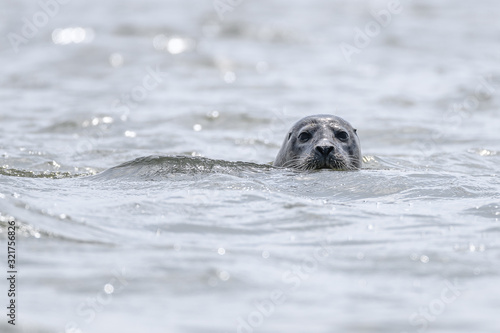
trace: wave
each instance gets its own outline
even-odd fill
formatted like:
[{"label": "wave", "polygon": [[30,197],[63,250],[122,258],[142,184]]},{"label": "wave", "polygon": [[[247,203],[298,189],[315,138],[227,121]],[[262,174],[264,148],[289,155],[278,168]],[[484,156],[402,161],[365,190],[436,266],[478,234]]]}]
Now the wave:
[{"label": "wave", "polygon": [[52,179],[73,178],[81,176],[88,174],[75,174],[70,172],[48,171],[36,171],[26,170],[11,168],[0,168],[0,175],[17,177],[30,178],[48,178]]},{"label": "wave", "polygon": [[239,161],[237,162],[211,159],[203,157],[179,156],[164,156],[154,155],[152,156],[141,157],[108,169],[97,175],[87,177],[88,179],[99,180],[110,180],[124,178],[135,180],[159,180],[168,178],[173,174],[193,175],[200,174],[210,174],[219,173],[236,175],[244,173],[262,173],[276,168],[269,164],[259,164]]}]

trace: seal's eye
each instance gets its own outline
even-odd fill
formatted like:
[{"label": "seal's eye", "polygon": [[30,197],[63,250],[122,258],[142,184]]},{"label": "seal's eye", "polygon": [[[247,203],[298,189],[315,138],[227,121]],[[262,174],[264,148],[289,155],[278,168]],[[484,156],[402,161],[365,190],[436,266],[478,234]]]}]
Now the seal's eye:
[{"label": "seal's eye", "polygon": [[349,137],[348,133],[344,131],[341,131],[336,134],[336,136],[337,138],[342,141],[346,141]]},{"label": "seal's eye", "polygon": [[310,133],[306,132],[302,132],[298,137],[301,142],[306,142],[312,137]]}]

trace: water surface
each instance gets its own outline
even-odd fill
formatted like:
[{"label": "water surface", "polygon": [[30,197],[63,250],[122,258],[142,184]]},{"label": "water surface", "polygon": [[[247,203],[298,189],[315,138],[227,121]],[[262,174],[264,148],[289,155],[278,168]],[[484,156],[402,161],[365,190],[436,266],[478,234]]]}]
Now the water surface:
[{"label": "water surface", "polygon": [[[355,45],[356,29],[364,31],[373,19],[371,12],[389,9],[385,1],[243,1],[220,16],[211,1],[149,1],[69,1],[15,51],[7,37],[0,45],[0,127],[0,238],[5,245],[8,220],[14,219],[18,226],[18,316],[16,328],[1,320],[1,331],[21,332],[499,332],[500,229],[499,133],[500,49],[497,44],[500,31],[497,2],[440,1],[401,1],[400,10],[347,60],[341,50],[342,43]],[[289,127],[302,116],[329,112],[345,118],[358,129],[364,157],[363,170],[351,172],[317,171],[303,173],[270,166]],[[1,35],[22,34],[23,22],[42,10],[38,3],[11,0],[1,13]]]}]

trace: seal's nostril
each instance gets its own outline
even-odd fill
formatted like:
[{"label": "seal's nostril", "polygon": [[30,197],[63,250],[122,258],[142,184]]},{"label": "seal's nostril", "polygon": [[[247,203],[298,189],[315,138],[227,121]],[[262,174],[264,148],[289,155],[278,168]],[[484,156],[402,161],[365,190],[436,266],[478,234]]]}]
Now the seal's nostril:
[{"label": "seal's nostril", "polygon": [[326,156],[331,152],[333,151],[333,146],[316,146],[315,148],[321,155]]}]

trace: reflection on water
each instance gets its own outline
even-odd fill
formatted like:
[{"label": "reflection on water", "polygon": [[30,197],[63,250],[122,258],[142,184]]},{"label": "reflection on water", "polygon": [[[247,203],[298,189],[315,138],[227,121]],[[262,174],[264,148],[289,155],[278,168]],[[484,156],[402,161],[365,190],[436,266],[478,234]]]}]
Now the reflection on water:
[{"label": "reflection on water", "polygon": [[[497,332],[500,324],[496,318],[500,203],[498,118],[500,82],[499,51],[494,42],[500,30],[496,2],[402,2],[398,5],[387,1],[173,1],[152,0],[141,2],[14,2],[0,14],[2,35],[6,37],[0,55],[4,64],[0,69],[0,238],[5,240],[8,221],[14,219],[19,227],[19,326],[0,323],[1,332],[138,332],[328,332],[332,326],[343,332]],[[364,154],[362,170],[351,172],[312,171],[304,173],[270,166],[290,126],[302,116],[333,112],[356,126]]]},{"label": "reflection on water", "polygon": [[74,43],[76,44],[84,42],[90,43],[94,38],[94,31],[90,28],[74,27],[76,28],[69,28],[59,29],[61,28],[55,29],[52,33],[52,41],[56,44],[66,45],[67,44]]}]

